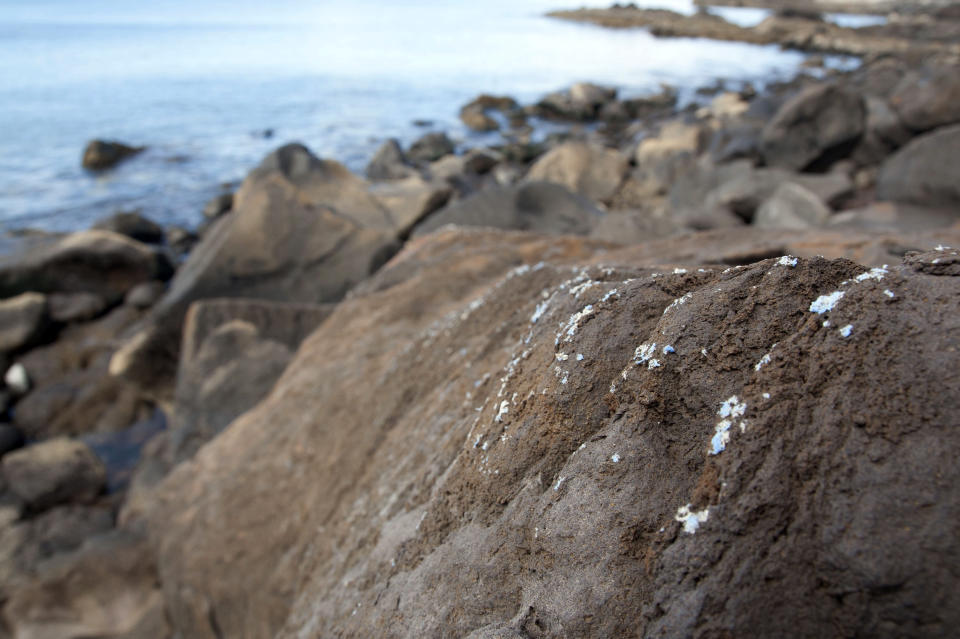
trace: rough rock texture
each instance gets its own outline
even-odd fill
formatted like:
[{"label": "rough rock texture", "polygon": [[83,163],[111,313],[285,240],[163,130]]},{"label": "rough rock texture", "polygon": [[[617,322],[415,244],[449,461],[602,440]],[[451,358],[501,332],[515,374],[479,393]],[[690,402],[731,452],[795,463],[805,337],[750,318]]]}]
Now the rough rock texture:
[{"label": "rough rock texture", "polygon": [[88,292],[100,295],[110,303],[118,302],[128,290],[140,282],[156,279],[168,279],[172,274],[172,267],[165,255],[127,237],[107,231],[92,230],[77,233],[47,242],[42,246],[37,246],[22,254],[5,255],[0,261],[0,297],[7,297],[30,291],[46,293],[59,292]]},{"label": "rough rock texture", "polygon": [[36,510],[42,510],[59,503],[82,502],[92,501],[103,489],[105,482],[105,471],[101,462],[85,444],[66,438],[54,438],[10,453],[2,458],[2,473],[11,491],[28,506]]},{"label": "rough rock texture", "polygon": [[[913,242],[932,247],[933,237],[737,231],[666,240],[617,251],[581,240],[499,232],[447,230],[412,242],[385,270],[357,289],[305,343],[271,394],[166,479],[148,515],[171,623],[183,637],[446,636],[947,636],[960,622],[955,570],[960,538],[952,532],[960,515],[960,435],[957,430],[960,255],[944,250],[909,255],[904,264],[871,270],[844,259],[774,257],[740,268],[700,266],[642,268],[666,255],[709,254],[732,264],[765,245],[794,252],[861,255],[871,242]],[[960,231],[939,235],[954,243]]]},{"label": "rough rock texture", "polygon": [[116,141],[93,140],[88,143],[83,152],[82,159],[82,166],[87,169],[94,170],[102,170],[111,168],[125,159],[144,151],[144,147],[133,147]]},{"label": "rough rock texture", "polygon": [[628,170],[628,159],[616,150],[608,149],[577,142],[571,142],[557,146],[539,158],[529,170],[526,179],[530,181],[545,181],[559,184],[571,191],[595,201],[606,201],[616,192]]},{"label": "rough rock texture", "polygon": [[49,327],[48,305],[46,296],[36,293],[25,293],[15,297],[0,301],[0,352],[7,353],[19,350],[32,345],[43,337],[45,330]]},{"label": "rough rock texture", "polygon": [[[160,399],[169,399],[175,373],[183,317],[192,301],[217,297],[244,297],[305,303],[335,302],[389,258],[396,250],[395,230],[383,226],[377,210],[389,219],[389,213],[362,187],[357,176],[343,176],[340,165],[316,159],[303,147],[291,144],[271,154],[245,181],[236,195],[233,213],[218,220],[178,271],[163,299],[151,311],[152,326],[127,343],[112,359],[110,372],[133,382]],[[332,207],[339,203],[350,207],[348,213]]]},{"label": "rough rock texture", "polygon": [[433,214],[415,228],[412,235],[423,235],[448,224],[506,229],[533,230],[544,233],[567,234],[588,234],[596,219],[604,215],[586,199],[570,192],[560,185],[546,182],[527,182],[517,186],[485,189],[465,199],[453,203]]},{"label": "rough rock texture", "polygon": [[960,170],[956,161],[960,154],[960,124],[935,130],[916,138],[888,159],[884,164],[877,179],[877,195],[879,199],[907,202],[929,206],[955,207],[960,204]]},{"label": "rough rock texture", "polygon": [[802,170],[819,163],[828,163],[849,153],[864,132],[866,117],[866,108],[863,98],[855,91],[833,84],[818,84],[803,90],[782,106],[775,116],[764,128],[762,138],[762,153],[768,165],[795,170]]}]

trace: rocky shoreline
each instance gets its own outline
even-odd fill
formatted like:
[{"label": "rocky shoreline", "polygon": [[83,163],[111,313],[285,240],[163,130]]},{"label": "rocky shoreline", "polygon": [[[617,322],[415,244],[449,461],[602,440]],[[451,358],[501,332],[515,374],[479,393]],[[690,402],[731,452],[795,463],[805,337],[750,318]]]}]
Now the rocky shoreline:
[{"label": "rocky shoreline", "polygon": [[[387,140],[362,177],[296,143],[278,148],[247,176],[238,191],[210,202],[197,236],[124,213],[70,236],[31,236],[23,251],[0,258],[0,348],[5,376],[0,444],[0,637],[164,637],[457,636],[479,638],[657,636],[948,636],[960,623],[956,576],[959,438],[957,426],[960,245],[960,78],[944,44],[914,41],[905,49],[875,50],[855,72],[814,72],[765,90],[719,88],[700,105],[679,106],[674,91],[624,100],[611,88],[582,83],[523,106],[508,96],[480,95],[460,110],[466,126],[503,133],[502,145],[461,150],[443,133],[431,133],[407,148]],[[559,130],[541,143],[532,139],[531,119],[553,121]]]}]

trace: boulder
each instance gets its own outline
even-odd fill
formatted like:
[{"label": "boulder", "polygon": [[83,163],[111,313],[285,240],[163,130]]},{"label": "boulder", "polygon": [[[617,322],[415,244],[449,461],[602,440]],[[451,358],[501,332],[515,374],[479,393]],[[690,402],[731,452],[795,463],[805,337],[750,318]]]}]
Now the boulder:
[{"label": "boulder", "polygon": [[[61,323],[72,323],[89,321],[101,315],[107,308],[107,302],[99,295],[92,293],[51,293],[47,298],[50,317],[53,321]],[[131,291],[143,285],[138,283]]]},{"label": "boulder", "polygon": [[783,255],[726,269],[695,262],[644,267],[684,245],[735,261],[735,246],[769,250],[792,245],[806,252],[861,251],[870,235],[744,230],[681,237],[617,250],[569,237],[450,229],[412,241],[387,267],[362,286],[304,343],[270,395],[165,478],[144,520],[151,531],[171,624],[182,637],[413,636],[801,636],[946,635],[960,623],[960,595],[952,561],[960,550],[960,538],[950,533],[960,502],[960,433],[953,425],[960,394],[955,336],[960,327],[960,279],[948,276],[958,257],[945,250],[913,254],[904,263],[871,270],[848,260]]},{"label": "boulder", "polygon": [[83,168],[97,171],[111,168],[125,159],[142,152],[146,147],[133,147],[117,141],[91,140],[85,147],[82,158],[82,164]]},{"label": "boulder", "polygon": [[544,181],[558,184],[593,201],[609,200],[620,186],[629,168],[629,160],[616,150],[577,142],[568,142],[555,147],[539,158],[531,167],[526,177],[527,181]]},{"label": "boulder", "polygon": [[640,167],[661,161],[665,158],[682,154],[697,156],[703,149],[706,135],[704,129],[696,124],[688,124],[677,120],[666,123],[662,126],[657,136],[643,139],[638,145],[635,155],[635,162]]},{"label": "boulder", "polygon": [[4,619],[13,636],[34,639],[81,639],[95,637],[102,639],[134,639],[138,638],[165,639],[170,635],[163,608],[163,595],[157,584],[156,566],[150,548],[141,537],[131,531],[116,531],[93,538],[75,552],[57,558],[44,565],[35,578],[15,590],[4,607]]},{"label": "boulder", "polygon": [[589,238],[616,244],[637,244],[659,238],[668,236],[683,229],[675,219],[662,209],[652,211],[631,210],[611,212],[598,218],[595,226],[589,234]]},{"label": "boulder", "polygon": [[904,124],[915,132],[922,132],[935,128],[960,122],[960,82],[954,66],[944,67],[938,66],[922,71],[912,71],[906,74],[890,95],[890,102]]},{"label": "boulder", "polygon": [[[114,519],[109,508],[97,506],[66,505],[56,507],[28,518],[0,523],[0,595],[5,601],[20,588],[30,583],[48,562],[77,549],[89,538],[108,532],[113,527]],[[10,506],[2,506],[1,510]]]},{"label": "boulder", "polygon": [[426,164],[437,160],[446,155],[454,153],[455,145],[444,132],[432,132],[426,134],[414,142],[409,149],[406,154],[409,159],[414,162]]},{"label": "boulder", "polygon": [[[381,212],[383,218],[368,220],[375,228],[363,225],[354,214],[347,215],[329,205],[310,201],[329,191],[329,200],[335,203],[352,199],[360,178],[348,177],[341,181],[346,194],[336,195],[338,181],[329,166],[321,163],[319,182],[313,180],[310,165],[321,162],[300,147],[285,147],[246,179],[236,195],[234,212],[217,220],[177,273],[163,299],[151,309],[149,325],[117,351],[111,362],[110,373],[134,383],[142,390],[165,402],[171,398],[179,351],[182,322],[189,305],[196,300],[218,297],[241,297],[290,302],[319,303],[339,301],[350,288],[380,267],[396,251],[396,230],[382,227],[381,219],[389,219],[389,213],[364,187],[362,198],[370,213]],[[270,164],[280,164],[278,169],[269,169]]]},{"label": "boulder", "polygon": [[879,230],[891,232],[911,232],[927,230],[945,229],[957,224],[958,218],[956,211],[951,208],[930,208],[894,202],[875,202],[866,206],[833,214],[827,223],[833,227],[862,229],[867,230]]},{"label": "boulder", "polygon": [[130,238],[108,231],[90,230],[51,240],[24,253],[17,253],[0,258],[0,297],[10,297],[28,291],[46,293],[63,292],[70,293],[85,292],[99,295],[110,304],[118,303],[130,288],[141,282],[157,279],[166,280],[172,275],[173,269],[166,255]]},{"label": "boulder", "polygon": [[498,130],[500,126],[499,122],[488,114],[488,111],[499,111],[511,121],[511,125],[522,124],[525,120],[522,111],[516,101],[508,96],[497,96],[485,94],[481,94],[462,107],[460,111],[460,119],[467,127],[475,131],[482,132]]},{"label": "boulder", "polygon": [[234,208],[239,209],[241,197],[250,198],[252,193],[267,189],[269,184],[282,183],[290,187],[304,205],[329,207],[338,214],[364,227],[379,228],[392,228],[392,221],[388,213],[367,191],[368,183],[348,170],[345,166],[333,160],[317,158],[308,148],[300,144],[288,144],[273,151],[247,176],[242,193],[238,191],[235,195]]},{"label": "boulder", "polygon": [[367,166],[365,172],[368,178],[375,180],[382,180],[403,179],[416,174],[416,170],[409,164],[397,140],[392,138],[387,140],[380,146]]},{"label": "boulder", "polygon": [[615,89],[588,83],[575,83],[569,90],[550,93],[540,100],[536,106],[536,113],[549,118],[578,121],[589,121],[597,118],[605,104],[615,100],[617,93]]},{"label": "boulder", "polygon": [[[383,206],[390,211],[398,236],[402,238],[407,237],[413,227],[427,217],[447,204],[454,192],[447,183],[436,181],[428,181],[418,176],[412,176],[406,179],[376,184],[369,190]],[[447,156],[446,160],[455,156]],[[443,158],[437,162],[444,162]]]},{"label": "boulder", "polygon": [[29,446],[5,455],[2,460],[2,473],[11,491],[29,507],[35,510],[43,510],[58,504],[91,502],[99,495],[105,484],[105,470],[102,464],[86,444],[62,436]]},{"label": "boulder", "polygon": [[879,199],[910,203],[932,207],[956,207],[960,202],[960,169],[955,160],[960,152],[960,125],[952,125],[917,137],[885,161],[877,178],[876,194]]},{"label": "boulder", "polygon": [[204,206],[203,213],[204,218],[208,220],[213,220],[229,212],[233,207],[234,194],[230,192],[219,194],[213,198]]},{"label": "boulder", "polygon": [[866,119],[866,107],[863,99],[858,93],[835,84],[820,84],[806,88],[783,105],[774,117],[764,128],[762,138],[762,153],[768,165],[794,170],[802,170],[817,166],[826,166],[850,153],[864,132]]},{"label": "boulder", "polygon": [[804,229],[823,225],[829,218],[831,213],[829,208],[813,193],[800,185],[790,182],[786,182],[779,185],[770,198],[763,202],[758,209],[753,220],[754,225],[761,228]]},{"label": "boulder", "polygon": [[93,229],[113,232],[147,244],[160,244],[164,242],[164,231],[161,226],[137,212],[120,212],[101,219],[94,223]]},{"label": "boulder", "polygon": [[66,326],[60,333],[56,341],[34,349],[22,356],[18,364],[33,384],[33,389],[17,403],[13,421],[33,440],[63,435],[74,436],[91,432],[110,432],[124,429],[139,419],[146,407],[135,388],[108,375],[109,362],[113,353],[123,342],[142,315],[129,306],[122,306],[96,321]]},{"label": "boulder", "polygon": [[44,295],[36,293],[24,293],[15,297],[0,301],[0,352],[7,353],[19,351],[31,346],[43,339],[50,324],[47,299]]},{"label": "boulder", "polygon": [[167,288],[165,282],[156,281],[140,283],[130,290],[127,294],[124,300],[125,304],[139,310],[144,310],[149,308],[161,299]]},{"label": "boulder", "polygon": [[569,192],[561,186],[547,182],[526,182],[518,186],[486,188],[462,200],[457,201],[435,213],[415,227],[412,234],[416,236],[431,232],[448,224],[506,229],[530,230],[543,233],[562,234],[588,234],[593,227],[596,219],[603,214],[584,198]]},{"label": "boulder", "polygon": [[460,110],[459,115],[460,119],[466,127],[474,131],[481,132],[486,132],[499,130],[500,126],[496,119],[487,114],[484,110],[478,107],[465,107]]}]

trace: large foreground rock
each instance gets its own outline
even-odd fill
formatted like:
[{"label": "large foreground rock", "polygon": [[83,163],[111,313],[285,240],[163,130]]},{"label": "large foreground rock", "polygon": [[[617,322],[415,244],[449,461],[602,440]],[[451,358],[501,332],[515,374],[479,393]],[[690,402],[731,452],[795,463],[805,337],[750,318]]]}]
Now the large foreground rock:
[{"label": "large foreground rock", "polygon": [[[475,230],[447,230],[413,241],[389,267],[356,290],[304,344],[272,393],[166,478],[146,518],[153,535],[169,617],[180,637],[351,636],[435,637],[790,636],[948,636],[960,622],[960,593],[954,568],[960,539],[951,532],[960,517],[960,432],[955,427],[960,391],[955,335],[960,328],[960,254],[946,250],[912,254],[901,264],[872,270],[843,259],[776,257],[738,268],[697,264],[644,268],[666,254],[709,254],[732,264],[752,251],[782,248],[805,255],[860,255],[870,243],[933,246],[934,237],[752,231],[748,229],[672,239],[617,251],[581,240]],[[957,230],[937,237],[955,243]]]},{"label": "large foreground rock", "polygon": [[827,164],[848,154],[864,132],[866,120],[866,108],[864,100],[858,93],[835,84],[818,84],[803,90],[782,106],[772,120],[765,126],[762,136],[762,153],[768,165],[794,170],[802,170],[817,164]]},{"label": "large foreground rock", "polygon": [[119,302],[130,288],[141,282],[157,279],[168,279],[173,273],[172,265],[166,255],[127,237],[110,231],[92,230],[73,234],[32,247],[28,252],[7,255],[0,259],[0,297],[8,297],[31,291],[44,293],[63,292],[70,293],[87,292],[99,295],[110,303]]},{"label": "large foreground rock", "polygon": [[960,153],[960,124],[936,130],[916,138],[888,159],[883,165],[877,180],[877,195],[879,199],[898,201],[936,207],[940,206],[953,207],[960,205],[960,167],[956,159]]}]

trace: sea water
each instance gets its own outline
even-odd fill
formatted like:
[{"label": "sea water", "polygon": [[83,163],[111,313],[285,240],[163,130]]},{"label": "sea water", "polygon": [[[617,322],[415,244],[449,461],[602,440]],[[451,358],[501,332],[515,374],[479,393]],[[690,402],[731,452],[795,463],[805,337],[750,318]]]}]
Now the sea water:
[{"label": "sea water", "polygon": [[[68,231],[87,227],[96,219],[121,210],[137,210],[163,224],[197,225],[205,201],[238,181],[270,150],[288,141],[301,141],[321,156],[336,158],[359,173],[384,139],[394,137],[406,144],[430,130],[447,130],[463,147],[496,140],[466,131],[456,116],[460,106],[481,92],[512,95],[525,104],[580,80],[615,85],[626,95],[653,93],[665,82],[685,94],[718,78],[760,83],[793,75],[803,55],[768,47],[694,39],[655,39],[641,29],[611,30],[543,17],[547,10],[566,8],[561,0],[492,0],[334,1],[154,0],[145,4],[119,0],[5,0],[0,6],[0,230],[28,227]],[[85,143],[95,137],[148,146],[147,152],[99,175],[82,170],[79,160]],[[653,4],[692,11],[685,0],[662,0]]]}]

